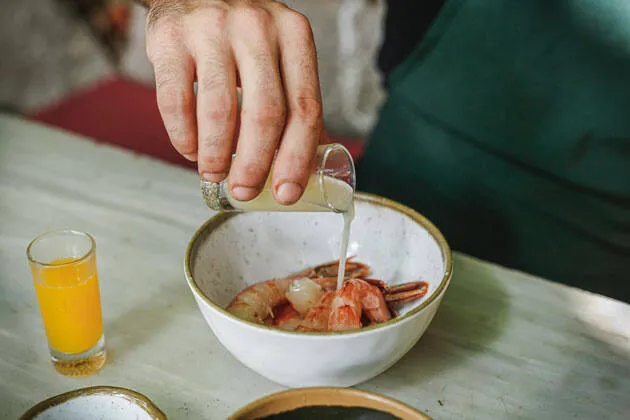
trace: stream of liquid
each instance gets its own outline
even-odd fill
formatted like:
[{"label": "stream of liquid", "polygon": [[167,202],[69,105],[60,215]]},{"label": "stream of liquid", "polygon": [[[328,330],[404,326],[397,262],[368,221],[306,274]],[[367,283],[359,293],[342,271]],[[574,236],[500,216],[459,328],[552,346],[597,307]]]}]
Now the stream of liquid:
[{"label": "stream of liquid", "polygon": [[350,231],[351,224],[355,216],[354,199],[350,203],[350,204],[346,210],[342,213],[343,219],[343,227],[340,244],[340,253],[338,274],[337,285],[337,291],[341,288],[344,280],[346,263],[347,257],[347,253],[349,245],[349,241]]},{"label": "stream of liquid", "polygon": [[[352,187],[342,180],[327,176],[322,177],[323,189],[319,183],[319,179],[315,173],[310,178],[301,199],[293,205],[282,205],[276,202],[271,189],[271,174],[267,180],[265,187],[257,197],[247,202],[236,200],[227,194],[228,201],[236,209],[248,211],[325,212],[330,211],[329,204],[342,213],[343,221],[343,229],[341,235],[337,289],[341,288],[344,279],[351,224],[355,216],[354,193]],[[322,191],[326,191],[325,197]]]}]

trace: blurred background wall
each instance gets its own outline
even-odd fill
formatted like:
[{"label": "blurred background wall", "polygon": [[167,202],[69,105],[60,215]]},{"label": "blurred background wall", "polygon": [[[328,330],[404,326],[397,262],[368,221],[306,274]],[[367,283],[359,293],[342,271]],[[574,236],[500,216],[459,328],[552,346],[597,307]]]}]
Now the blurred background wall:
[{"label": "blurred background wall", "polygon": [[113,62],[105,52],[103,45],[95,36],[90,26],[85,20],[78,18],[63,1],[49,0],[3,0],[0,15],[0,103],[5,107],[12,107],[22,112],[29,112],[53,102],[61,100],[64,96],[77,89],[91,84],[112,74],[116,68]]}]

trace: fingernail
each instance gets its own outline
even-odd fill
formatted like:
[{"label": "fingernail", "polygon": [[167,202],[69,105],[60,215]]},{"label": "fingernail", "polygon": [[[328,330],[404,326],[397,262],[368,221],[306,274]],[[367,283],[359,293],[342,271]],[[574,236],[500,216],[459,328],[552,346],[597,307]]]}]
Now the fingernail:
[{"label": "fingernail", "polygon": [[215,183],[218,183],[222,181],[227,177],[227,173],[213,173],[206,172],[202,173],[202,178],[207,181]]},{"label": "fingernail", "polygon": [[195,162],[197,159],[197,155],[195,154],[185,154],[184,157],[185,158],[190,161]]},{"label": "fingernail", "polygon": [[276,190],[276,197],[281,204],[292,204],[297,201],[299,197],[302,192],[302,188],[299,184],[292,182],[285,182],[278,186]]},{"label": "fingernail", "polygon": [[258,193],[258,189],[250,187],[236,186],[231,189],[233,199],[241,201],[247,201],[252,199],[256,197]]}]

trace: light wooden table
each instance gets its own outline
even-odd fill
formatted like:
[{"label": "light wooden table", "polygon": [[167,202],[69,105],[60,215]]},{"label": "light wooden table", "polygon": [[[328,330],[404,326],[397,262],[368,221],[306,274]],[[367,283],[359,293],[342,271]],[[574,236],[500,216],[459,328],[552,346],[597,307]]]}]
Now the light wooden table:
[{"label": "light wooden table", "polygon": [[[14,419],[38,401],[72,389],[95,385],[123,386],[145,393],[171,418],[222,419],[252,400],[283,389],[245,368],[225,351],[205,324],[183,277],[184,246],[197,227],[211,215],[201,200],[196,173],[7,116],[0,116],[0,419]],[[360,387],[405,401],[437,419],[478,418],[597,419],[630,418],[630,305],[560,285],[456,254],[454,279],[431,327],[411,352],[390,370]],[[68,226],[95,235],[107,342],[112,359],[99,375],[78,379],[59,376],[49,363],[46,341],[25,254],[26,244],[40,232]]]}]

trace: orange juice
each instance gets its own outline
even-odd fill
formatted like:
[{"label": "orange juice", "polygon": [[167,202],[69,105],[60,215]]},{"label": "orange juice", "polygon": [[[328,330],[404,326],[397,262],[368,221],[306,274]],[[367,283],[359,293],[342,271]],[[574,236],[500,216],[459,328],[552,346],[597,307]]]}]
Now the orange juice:
[{"label": "orange juice", "polygon": [[56,260],[46,266],[32,267],[35,288],[44,325],[49,345],[58,352],[75,354],[89,350],[98,342],[103,333],[99,288],[95,259],[93,255],[84,260],[62,259]]}]

